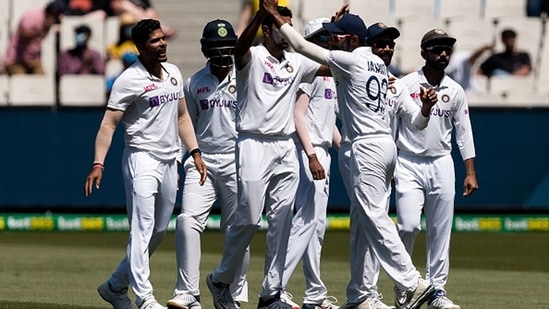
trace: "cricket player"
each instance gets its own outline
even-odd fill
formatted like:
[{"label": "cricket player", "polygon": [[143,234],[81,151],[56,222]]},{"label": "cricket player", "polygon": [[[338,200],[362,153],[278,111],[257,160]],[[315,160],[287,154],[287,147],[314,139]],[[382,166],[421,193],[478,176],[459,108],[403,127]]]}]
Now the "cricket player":
[{"label": "cricket player", "polygon": [[[353,193],[352,202],[357,209],[357,220],[361,228],[356,231],[362,234],[366,243],[372,250],[395,285],[406,291],[406,298],[398,307],[418,309],[433,293],[433,287],[422,278],[400,240],[396,228],[386,211],[387,200],[396,157],[396,149],[386,117],[385,100],[388,85],[387,68],[381,59],[373,54],[370,48],[365,46],[367,29],[360,17],[352,14],[344,14],[334,22],[322,25],[329,31],[341,50],[327,50],[302,38],[276,11],[276,0],[263,0],[262,5],[272,16],[282,35],[296,51],[320,63],[330,65],[337,86],[338,102],[344,129],[351,141],[351,168]],[[350,305],[357,308],[369,308],[369,304],[363,303]],[[352,264],[363,256],[350,259]]]},{"label": "cricket player", "polygon": [[[215,201],[219,199],[221,210],[221,228],[225,233],[231,224],[237,204],[235,150],[237,133],[235,124],[237,103],[236,78],[233,66],[233,56],[237,37],[231,24],[224,20],[217,19],[206,24],[200,41],[203,54],[208,60],[205,67],[189,78],[185,84],[184,90],[187,106],[196,134],[202,157],[208,167],[207,179],[203,186],[199,185],[192,156],[186,160],[184,166],[186,176],[182,196],[182,208],[176,222],[176,254],[178,269],[174,297],[167,302],[168,308],[185,309],[200,309],[199,271],[201,252],[200,234],[204,231],[209,214]],[[249,252],[247,250],[240,269],[236,274],[235,280],[231,286],[231,293],[236,302],[248,302],[246,275],[249,261]]]},{"label": "cricket player", "polygon": [[450,241],[453,220],[455,189],[454,163],[451,154],[451,147],[452,132],[455,128],[456,142],[465,165],[466,175],[463,186],[465,197],[469,196],[478,189],[474,163],[475,151],[467,101],[464,91],[461,86],[444,73],[449,62],[456,40],[441,29],[433,29],[424,34],[421,41],[421,54],[426,64],[420,69],[403,77],[402,81],[408,88],[414,101],[419,105],[418,98],[421,87],[435,87],[439,100],[432,110],[430,122],[424,131],[415,131],[404,125],[400,126],[397,144],[399,150],[395,176],[396,200],[399,234],[408,252],[412,253],[416,237],[421,228],[420,224],[422,209],[426,219],[427,255],[426,277],[437,290],[428,302],[428,309],[460,309],[459,305],[454,304],[446,295],[445,285],[448,281]]},{"label": "cricket player", "polygon": [[[422,104],[420,108],[410,97],[409,91],[404,84],[389,72],[389,76],[392,80],[385,102],[388,122],[391,128],[393,139],[397,138],[398,126],[402,118],[406,119],[406,125],[411,126],[411,130],[424,130],[427,126],[432,106],[438,101],[433,87],[424,90],[420,97]],[[378,292],[377,285],[380,268],[379,262],[369,248],[362,245],[363,241],[353,235],[357,233],[351,233],[351,257],[365,256],[363,268],[356,262],[357,269],[352,270],[352,277],[356,276],[357,280],[351,280],[357,285],[349,290],[348,301],[356,303],[363,299],[370,304],[370,308],[379,309],[393,308],[381,302],[383,296]],[[393,27],[388,27],[385,23],[378,22],[369,26],[367,32],[367,45],[371,47],[373,53],[381,58],[388,68],[394,53],[395,41],[400,35],[399,30]],[[341,173],[347,188],[349,164],[343,161],[350,159],[349,143],[345,141],[340,149],[341,153],[339,161]],[[363,269],[364,283],[359,281]],[[389,211],[389,199],[387,199],[386,211]],[[353,208],[351,210],[351,219],[355,217]]]},{"label": "cricket player", "polygon": [[[236,304],[230,293],[229,286],[233,281],[252,238],[261,221],[263,209],[265,209],[268,225],[266,244],[265,269],[259,300],[258,308],[292,308],[280,299],[284,267],[293,207],[298,184],[299,166],[296,147],[292,137],[295,131],[293,112],[299,84],[303,82],[313,82],[315,75],[330,75],[329,69],[298,54],[286,51],[288,45],[264,10],[260,9],[239,38],[235,50],[238,102],[236,125],[238,133],[236,150],[237,188],[238,203],[234,222],[227,232],[222,260],[213,273],[209,274],[206,279],[209,288],[212,294],[215,308],[219,309],[236,308]],[[251,47],[255,34],[261,24],[264,35],[262,44]],[[292,12],[287,7],[277,7],[286,22],[291,23]]]},{"label": "cricket player", "polygon": [[108,280],[97,288],[101,297],[112,305],[114,309],[131,309],[132,305],[127,293],[129,285],[132,289],[136,297],[135,302],[139,309],[159,309],[166,308],[158,303],[153,294],[153,288],[149,280],[150,273],[149,258],[165,236],[176,199],[178,173],[176,160],[181,157],[180,139],[193,157],[197,175],[196,181],[203,184],[206,179],[206,166],[202,159],[191,120],[186,107],[183,90],[183,80],[179,69],[174,65],[167,62],[167,42],[158,20],[144,19],[137,23],[132,30],[132,38],[139,51],[139,58],[118,77],[114,84],[96,139],[93,167],[86,180],[84,191],[86,196],[90,195],[94,186],[99,189],[103,172],[105,158],[111,143],[113,134],[119,122],[123,123],[125,130],[125,146],[122,161],[130,233],[125,257]]},{"label": "cricket player", "polygon": [[[320,276],[320,263],[321,253],[326,227],[326,210],[328,202],[331,158],[329,151],[334,141],[335,147],[339,149],[340,136],[335,124],[336,117],[335,108],[337,100],[333,77],[319,76],[310,84],[302,84],[298,93],[294,114],[296,129],[296,143],[299,152],[300,174],[295,206],[295,213],[292,222],[283,280],[283,287],[286,292],[289,280],[301,260],[305,277],[306,288],[301,309],[330,308],[334,309],[338,307],[332,303],[337,300],[327,296],[327,289]],[[329,32],[323,29],[322,23],[331,21],[327,18],[319,18],[309,22],[304,30],[304,38],[325,48],[329,48],[330,36]],[[289,293],[284,292],[281,297],[295,309],[299,309],[299,305],[293,302]]]}]

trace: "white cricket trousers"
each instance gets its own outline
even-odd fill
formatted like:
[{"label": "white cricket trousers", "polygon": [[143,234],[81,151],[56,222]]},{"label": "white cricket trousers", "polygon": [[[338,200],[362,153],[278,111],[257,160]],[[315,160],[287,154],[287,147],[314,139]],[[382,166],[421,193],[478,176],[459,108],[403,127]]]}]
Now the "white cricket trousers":
[{"label": "white cricket trousers", "polygon": [[326,229],[326,215],[329,193],[329,186],[331,158],[327,149],[322,147],[315,147],[315,152],[320,163],[324,168],[326,178],[321,180],[313,180],[309,165],[309,160],[305,151],[301,149],[299,158],[300,170],[300,178],[296,196],[295,207],[296,212],[292,220],[292,225],[289,240],[283,279],[283,288],[287,288],[290,278],[301,260],[305,277],[306,289],[304,293],[304,303],[314,304],[323,302],[327,295],[327,289],[320,276],[320,263],[322,246]]},{"label": "white cricket trousers", "polygon": [[[360,227],[359,220],[357,223],[357,211],[351,202],[350,213],[350,255],[356,257],[364,256],[363,260],[358,259],[353,265],[351,271],[351,279],[347,289],[347,300],[352,303],[360,303],[369,298],[379,297],[377,284],[381,267],[378,259],[376,258],[367,242],[363,237],[362,233],[357,232]],[[342,143],[338,153],[338,163],[340,174],[344,184],[347,193],[350,198],[353,194],[351,182],[350,165],[351,145],[347,143]],[[389,204],[389,199],[387,199],[386,210],[388,212]],[[390,196],[390,190],[388,195]]]},{"label": "white cricket trousers", "polygon": [[[364,241],[364,246],[369,247],[397,288],[407,291],[413,291],[417,286],[420,276],[411,259],[400,239],[395,225],[389,216],[386,209],[390,191],[389,190],[395,166],[396,156],[396,147],[391,135],[375,135],[354,141],[351,146],[350,168],[352,180],[353,197],[351,199],[353,214],[351,230],[357,233],[358,239]],[[360,287],[364,279],[364,263],[367,256],[361,254],[357,256],[351,254],[351,271],[357,271],[362,275],[356,276],[353,272],[347,290]],[[362,248],[358,253],[365,252]],[[358,227],[354,228],[355,223]]]},{"label": "white cricket trousers", "polygon": [[455,175],[453,159],[450,154],[442,157],[423,157],[408,153],[401,152],[398,157],[395,177],[396,185],[396,200],[399,234],[407,250],[411,254],[413,250],[416,237],[421,229],[421,213],[423,208],[426,222],[426,244],[427,254],[426,277],[436,289],[444,289],[448,279],[450,243],[453,220],[455,191]]},{"label": "white cricket trousers", "polygon": [[177,188],[177,166],[175,158],[171,161],[161,161],[142,151],[125,147],[122,158],[122,166],[126,195],[127,210],[130,228],[130,233],[125,257],[121,262],[109,280],[112,288],[117,291],[125,289],[130,285],[136,297],[136,303],[138,307],[146,300],[153,297],[153,288],[149,280],[150,274],[149,259],[164,237],[175,205]]},{"label": "white cricket trousers", "polygon": [[[235,155],[234,153],[218,154],[202,153],[202,158],[208,168],[206,181],[201,187],[199,183],[200,175],[196,169],[193,157],[189,156],[184,163],[185,177],[182,195],[182,203],[181,212],[177,217],[175,234],[176,250],[176,257],[178,269],[176,285],[174,291],[174,295],[183,294],[188,294],[196,296],[200,295],[199,285],[200,279],[201,241],[200,236],[206,227],[208,217],[215,201],[220,200],[221,216],[221,229],[226,234],[227,230],[234,220],[234,214],[237,204],[237,192]],[[248,302],[248,291],[246,278],[249,262],[249,250],[247,250],[240,269],[237,273],[235,280],[230,287],[234,301]]]},{"label": "white cricket trousers", "polygon": [[240,133],[237,142],[236,163],[237,161],[238,205],[235,214],[235,222],[230,227],[226,236],[222,260],[213,274],[213,282],[232,283],[254,234],[261,222],[263,209],[265,209],[268,225],[266,244],[264,275],[260,297],[265,298],[277,295],[282,289],[282,277],[284,268],[292,215],[292,210],[298,185],[299,169],[295,144],[291,137],[272,138],[256,135]]}]

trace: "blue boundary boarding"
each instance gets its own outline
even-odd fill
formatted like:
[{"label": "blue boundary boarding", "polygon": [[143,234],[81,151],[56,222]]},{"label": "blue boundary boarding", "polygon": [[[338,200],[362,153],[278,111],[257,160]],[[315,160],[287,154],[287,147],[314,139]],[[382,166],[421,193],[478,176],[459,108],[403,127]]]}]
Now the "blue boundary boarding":
[{"label": "blue boundary boarding", "polygon": [[[130,231],[126,215],[92,215],[58,214],[0,214],[0,232],[48,231],[67,232],[89,231],[102,232],[113,232]],[[549,232],[549,215],[456,215],[454,219],[453,230],[459,232]],[[329,215],[327,221],[327,230],[349,230],[349,217],[345,215]],[[220,230],[220,215],[211,215],[207,222],[207,230]],[[169,231],[174,231],[177,216],[173,216],[169,225]],[[261,221],[259,229],[261,230],[267,227],[265,216]],[[422,224],[423,229],[425,225],[424,218]],[[393,221],[397,219],[392,215]]]}]

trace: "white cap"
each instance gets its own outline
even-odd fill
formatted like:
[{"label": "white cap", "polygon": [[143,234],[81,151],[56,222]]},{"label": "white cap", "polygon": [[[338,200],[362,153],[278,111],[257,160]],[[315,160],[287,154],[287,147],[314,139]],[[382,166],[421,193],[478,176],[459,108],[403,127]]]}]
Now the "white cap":
[{"label": "white cap", "polygon": [[306,26],[304,30],[304,39],[308,39],[320,32],[324,30],[323,25],[323,23],[329,23],[330,19],[325,17],[321,17],[313,20],[309,22]]}]

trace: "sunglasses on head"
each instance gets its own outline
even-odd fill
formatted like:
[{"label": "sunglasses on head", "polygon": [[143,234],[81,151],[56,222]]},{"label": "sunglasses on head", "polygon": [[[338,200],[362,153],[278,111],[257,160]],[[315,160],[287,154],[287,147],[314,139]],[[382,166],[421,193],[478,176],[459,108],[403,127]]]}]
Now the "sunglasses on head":
[{"label": "sunglasses on head", "polygon": [[448,46],[428,46],[430,47],[426,47],[425,50],[432,52],[436,54],[440,54],[443,52],[445,52],[447,54],[451,54],[453,50],[452,47]]},{"label": "sunglasses on head", "polygon": [[394,41],[390,40],[378,40],[373,42],[374,47],[379,48],[384,48],[388,47],[392,49],[393,48],[394,48],[396,44]]}]

